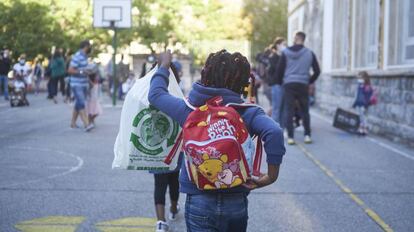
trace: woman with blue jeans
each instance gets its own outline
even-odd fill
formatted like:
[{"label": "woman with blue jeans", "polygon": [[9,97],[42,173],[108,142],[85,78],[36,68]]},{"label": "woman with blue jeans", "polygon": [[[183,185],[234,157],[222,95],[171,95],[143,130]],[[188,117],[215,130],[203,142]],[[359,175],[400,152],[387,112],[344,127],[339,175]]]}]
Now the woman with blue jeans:
[{"label": "woman with blue jeans", "polygon": [[[271,103],[272,109],[272,118],[284,129],[283,118],[283,89],[280,83],[275,83],[273,80],[271,84],[272,95],[272,99]],[[272,49],[272,54],[269,61],[270,65],[268,72],[268,74],[271,78],[269,79],[275,80],[274,75],[275,77],[277,67],[281,54],[282,50],[286,47],[286,43],[284,39],[280,37],[277,37],[274,42]]]},{"label": "woman with blue jeans", "polygon": [[[268,171],[257,179],[250,179],[242,185],[228,189],[212,190],[199,190],[189,178],[184,161],[182,166],[179,179],[181,192],[186,194],[185,217],[188,232],[208,232],[212,231],[223,232],[241,232],[246,231],[248,218],[248,194],[251,190],[269,185],[275,182],[278,176],[279,168],[285,151],[283,134],[281,128],[259,107],[249,107],[238,110],[251,136],[257,135],[262,139],[267,157]],[[223,99],[223,104],[234,103],[239,104],[243,103],[242,94],[249,82],[250,74],[250,65],[245,57],[238,53],[231,54],[224,50],[209,55],[201,74],[201,81],[193,84],[193,87],[188,96],[188,103],[195,107],[199,107],[205,104],[209,99],[219,96]],[[177,98],[168,93],[169,75],[169,69],[172,58],[171,52],[167,52],[160,56],[161,64],[152,79],[148,99],[150,104],[171,117],[176,122],[183,126],[192,110],[183,99]]]}]

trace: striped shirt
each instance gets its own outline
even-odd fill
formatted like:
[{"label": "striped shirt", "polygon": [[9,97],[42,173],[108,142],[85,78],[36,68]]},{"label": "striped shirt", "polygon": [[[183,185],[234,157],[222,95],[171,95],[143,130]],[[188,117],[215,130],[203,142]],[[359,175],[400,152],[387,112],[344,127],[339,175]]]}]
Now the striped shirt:
[{"label": "striped shirt", "polygon": [[[86,68],[88,65],[88,58],[86,54],[81,50],[80,50],[73,55],[69,66],[79,70]],[[70,85],[73,86],[88,86],[88,80],[87,75],[83,74],[84,75],[79,74],[75,74],[70,76]]]}]

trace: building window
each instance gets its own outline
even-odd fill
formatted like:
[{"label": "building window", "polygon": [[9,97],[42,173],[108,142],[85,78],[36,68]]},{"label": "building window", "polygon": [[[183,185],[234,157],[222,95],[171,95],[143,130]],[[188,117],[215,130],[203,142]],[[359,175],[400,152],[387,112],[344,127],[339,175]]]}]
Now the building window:
[{"label": "building window", "polygon": [[387,51],[386,56],[388,66],[404,66],[414,64],[414,0],[397,0],[393,1],[388,1],[386,6],[387,14],[387,31],[385,31],[385,35],[387,40]]},{"label": "building window", "polygon": [[380,0],[367,0],[363,1],[357,0],[353,0],[353,26],[352,59],[352,68],[376,68],[378,64],[379,33],[380,19]]},{"label": "building window", "polygon": [[339,9],[334,12],[333,18],[333,39],[332,58],[333,56],[332,63],[332,69],[337,70],[343,70],[347,68],[348,64],[348,60],[349,54],[348,55],[349,39],[349,16],[350,0],[334,0],[334,9]]}]

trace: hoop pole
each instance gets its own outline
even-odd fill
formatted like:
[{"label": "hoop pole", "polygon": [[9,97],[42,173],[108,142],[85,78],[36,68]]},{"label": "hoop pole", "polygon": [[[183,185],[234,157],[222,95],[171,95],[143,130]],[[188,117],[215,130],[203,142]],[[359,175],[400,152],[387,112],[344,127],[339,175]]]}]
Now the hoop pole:
[{"label": "hoop pole", "polygon": [[112,42],[113,50],[114,50],[112,59],[113,71],[113,91],[112,100],[113,106],[116,106],[116,102],[117,88],[118,85],[116,76],[117,72],[116,62],[117,44],[117,30],[115,26],[115,22],[113,21],[111,21],[111,28],[113,29],[114,33]]}]

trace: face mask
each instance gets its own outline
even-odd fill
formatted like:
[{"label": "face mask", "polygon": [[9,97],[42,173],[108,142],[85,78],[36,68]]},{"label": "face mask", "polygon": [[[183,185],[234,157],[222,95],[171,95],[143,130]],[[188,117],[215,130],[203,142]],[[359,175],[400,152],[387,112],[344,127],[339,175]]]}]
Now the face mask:
[{"label": "face mask", "polygon": [[364,82],[364,80],[360,78],[357,79],[359,80],[357,80],[359,84],[365,83]]},{"label": "face mask", "polygon": [[86,51],[87,54],[90,54],[92,49],[89,47]]},{"label": "face mask", "polygon": [[279,44],[281,45],[278,45],[278,51],[281,51],[287,47],[283,44]]},{"label": "face mask", "polygon": [[18,62],[22,65],[25,64],[25,60],[23,59]]}]

